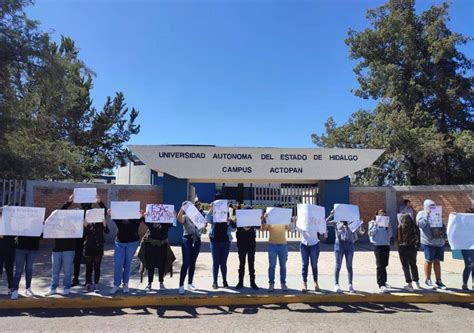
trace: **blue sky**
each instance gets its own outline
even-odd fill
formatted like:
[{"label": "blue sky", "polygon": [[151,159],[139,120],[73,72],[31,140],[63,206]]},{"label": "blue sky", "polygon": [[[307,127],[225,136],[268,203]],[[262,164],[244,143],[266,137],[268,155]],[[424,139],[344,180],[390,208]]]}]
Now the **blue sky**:
[{"label": "blue sky", "polygon": [[[53,33],[53,38],[59,40],[61,34],[72,37],[80,49],[80,57],[97,75],[94,81],[93,97],[95,106],[101,109],[106,97],[120,91],[124,92],[127,104],[141,111],[138,119],[142,131],[130,141],[134,144],[215,144],[221,146],[296,147],[313,147],[309,134],[323,131],[323,125],[328,116],[333,116],[339,124],[345,122],[351,113],[361,108],[370,108],[375,103],[357,98],[350,91],[358,86],[351,68],[356,64],[348,59],[348,49],[344,42],[349,27],[360,30],[368,26],[365,17],[366,9],[375,7],[386,2],[381,0],[248,1],[213,0],[188,1],[59,0],[36,0],[36,4],[26,10],[29,16],[40,21],[42,29]],[[474,37],[474,0],[454,0],[451,6],[449,26],[455,31]],[[423,10],[441,1],[417,1],[417,10]],[[462,49],[470,58],[474,58],[474,48],[472,44]]]}]

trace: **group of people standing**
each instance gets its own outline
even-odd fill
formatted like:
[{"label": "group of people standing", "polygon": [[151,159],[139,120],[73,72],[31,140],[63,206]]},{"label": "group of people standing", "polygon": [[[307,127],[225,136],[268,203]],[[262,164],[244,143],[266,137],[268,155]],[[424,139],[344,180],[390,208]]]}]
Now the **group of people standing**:
[{"label": "group of people standing", "polygon": [[[187,289],[192,291],[196,289],[193,283],[196,264],[201,248],[201,236],[209,231],[210,246],[212,257],[212,289],[219,289],[218,275],[220,270],[223,287],[229,287],[227,276],[227,262],[234,231],[236,235],[239,261],[238,280],[235,289],[244,288],[245,267],[247,262],[251,288],[257,289],[255,268],[256,230],[269,231],[268,250],[268,292],[275,291],[275,274],[277,261],[280,269],[279,276],[281,289],[287,292],[286,275],[286,263],[288,258],[287,232],[292,225],[267,224],[267,214],[262,214],[260,227],[237,227],[236,219],[230,213],[227,223],[213,223],[211,204],[204,228],[199,229],[181,208],[175,218],[184,227],[181,245],[182,255],[178,293],[185,294],[185,281],[187,277]],[[165,289],[164,276],[170,269],[174,258],[168,242],[169,223],[145,223],[146,212],[140,211],[140,219],[113,220],[118,230],[114,244],[114,273],[113,286],[108,293],[115,294],[121,289],[125,294],[129,292],[129,283],[132,260],[141,240],[141,248],[144,254],[143,262],[148,274],[147,290],[151,290],[155,272],[157,269],[161,291]],[[402,207],[395,239],[406,282],[405,290],[413,291],[415,287],[421,289],[416,261],[420,244],[424,254],[425,287],[431,289],[447,289],[442,281],[440,264],[444,259],[445,227],[434,228],[429,225],[429,214],[435,203],[431,200],[425,200],[423,211],[418,212],[416,219],[407,199]],[[80,264],[85,260],[86,268],[84,292],[98,292],[101,272],[101,264],[104,253],[105,234],[109,233],[106,216],[112,214],[98,196],[96,204],[105,211],[103,223],[84,223],[83,239],[55,239],[52,254],[52,274],[50,288],[45,297],[57,294],[61,269],[64,273],[62,295],[68,295],[72,286],[79,284]],[[40,237],[0,236],[0,274],[5,266],[11,299],[17,299],[21,275],[26,272],[26,296],[34,296],[31,286],[35,257],[39,248]],[[362,225],[352,229],[351,221],[334,221],[334,210],[326,219],[327,225],[335,226],[335,250],[334,291],[341,294],[339,277],[344,259],[348,274],[348,292],[354,292],[352,264],[355,250],[355,243],[365,231]],[[389,263],[390,247],[393,231],[391,225],[381,226],[373,219],[368,224],[368,234],[374,249],[376,265],[376,279],[381,293],[387,293],[390,287],[387,282],[387,267]],[[319,242],[326,237],[327,233],[312,232],[297,229],[301,235],[300,250],[302,266],[301,273],[303,285],[302,293],[308,292],[308,275],[311,268],[315,291],[320,291],[318,280],[318,260],[320,252]],[[474,250],[462,250],[465,265],[462,289],[469,290],[467,285],[470,275],[474,276]],[[139,235],[140,224],[146,226],[146,235],[141,239]],[[73,194],[61,208],[68,209],[73,201]],[[81,204],[85,216],[87,210],[92,208],[93,204]],[[387,215],[383,209],[374,214],[380,216]],[[430,277],[433,269],[436,279],[434,285]],[[195,207],[203,213],[198,203]],[[14,263],[17,271],[13,275]]]}]

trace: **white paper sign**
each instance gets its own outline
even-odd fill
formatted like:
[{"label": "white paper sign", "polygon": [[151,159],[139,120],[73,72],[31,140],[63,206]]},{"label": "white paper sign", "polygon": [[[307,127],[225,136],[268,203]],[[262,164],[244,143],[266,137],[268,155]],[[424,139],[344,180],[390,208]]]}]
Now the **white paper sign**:
[{"label": "white paper sign", "polygon": [[4,236],[5,234],[5,229],[3,221],[3,217],[4,216],[0,215],[0,236]]},{"label": "white paper sign", "polygon": [[95,188],[75,188],[74,191],[74,203],[93,203],[97,202],[97,189]]},{"label": "white paper sign", "polygon": [[292,213],[292,209],[288,208],[272,207],[268,207],[266,210],[267,217],[265,221],[269,224],[280,224],[287,225],[291,223]]},{"label": "white paper sign", "polygon": [[3,209],[3,225],[2,229],[3,235],[18,236],[27,236],[36,237],[40,236],[43,230],[43,224],[45,217],[45,208],[12,206],[5,206]]},{"label": "white paper sign", "polygon": [[237,226],[238,227],[252,227],[250,226],[260,227],[261,225],[262,209],[239,209],[241,210],[236,210]]},{"label": "white paper sign", "polygon": [[141,219],[140,210],[140,201],[111,201],[111,219],[115,220]]},{"label": "white paper sign", "polygon": [[429,218],[430,226],[433,228],[438,228],[443,227],[442,216],[442,206],[437,206],[431,210]]},{"label": "white paper sign", "polygon": [[456,250],[463,250],[474,249],[474,214],[470,213],[460,214],[454,214],[452,212],[449,216],[447,231],[448,240],[450,244],[451,249]]},{"label": "white paper sign", "polygon": [[297,228],[303,231],[314,232],[319,232],[321,235],[327,232],[325,217],[325,208],[317,205],[309,204],[297,204],[297,220],[296,224]]},{"label": "white paper sign", "polygon": [[43,238],[51,238],[55,239],[66,238],[82,238],[83,234],[84,210],[54,210],[45,222],[43,232]]},{"label": "white paper sign", "polygon": [[94,209],[90,209],[86,210],[86,212],[85,219],[87,223],[100,223],[104,221],[105,219],[105,209],[101,208],[96,208]]},{"label": "white paper sign", "polygon": [[348,226],[351,231],[352,232],[354,232],[362,225],[363,221],[362,220],[359,220],[351,222]]},{"label": "white paper sign", "polygon": [[206,220],[202,214],[199,211],[191,202],[187,202],[182,207],[187,217],[189,217],[194,224],[198,229],[203,229],[206,223]]},{"label": "white paper sign", "polygon": [[228,200],[217,200],[213,202],[213,209],[212,213],[213,221],[214,223],[218,223],[227,222],[228,206]]},{"label": "white paper sign", "polygon": [[389,217],[387,216],[378,216],[380,215],[376,216],[376,222],[379,227],[389,227],[390,223]]},{"label": "white paper sign", "polygon": [[334,207],[334,221],[346,221],[348,222],[360,220],[359,208],[357,205],[343,204],[335,204]]},{"label": "white paper sign", "polygon": [[175,214],[174,205],[160,204],[146,204],[146,210],[147,214],[145,216],[145,222],[150,223],[173,223],[175,218]]}]

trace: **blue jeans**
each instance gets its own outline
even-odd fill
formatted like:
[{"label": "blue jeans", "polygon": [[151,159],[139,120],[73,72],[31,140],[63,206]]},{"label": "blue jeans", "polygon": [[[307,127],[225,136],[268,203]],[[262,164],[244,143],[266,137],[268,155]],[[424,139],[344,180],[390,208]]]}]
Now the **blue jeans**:
[{"label": "blue jeans", "polygon": [[286,263],[288,255],[288,248],[287,244],[268,244],[269,270],[268,268],[269,283],[275,283],[275,273],[277,258],[278,257],[279,264],[280,268],[280,281],[282,284],[286,283]]},{"label": "blue jeans", "polygon": [[227,278],[227,261],[230,249],[230,241],[226,242],[215,242],[211,240],[210,245],[211,252],[213,261],[213,282],[217,285],[219,266],[220,268],[223,279],[223,283],[227,281],[226,276]]},{"label": "blue jeans", "polygon": [[467,285],[469,278],[470,275],[472,275],[472,282],[474,285],[474,250],[461,250],[462,253],[465,265],[463,272],[463,285]]},{"label": "blue jeans", "polygon": [[317,265],[320,252],[320,248],[319,243],[311,246],[308,246],[302,243],[300,245],[300,250],[302,262],[302,274],[303,282],[307,283],[308,269],[309,261],[311,261],[311,265],[313,276],[313,280],[316,284],[318,280],[318,270]]},{"label": "blue jeans", "polygon": [[188,284],[192,284],[194,275],[196,262],[200,251],[201,243],[201,238],[196,238],[195,242],[191,236],[183,236],[182,243],[182,255],[183,261],[181,269],[180,274],[179,286],[183,286],[187,274],[188,272]]},{"label": "blue jeans", "polygon": [[70,289],[71,285],[72,274],[73,268],[73,263],[75,252],[73,251],[62,251],[60,252],[52,252],[52,276],[51,289],[54,290],[58,288],[59,282],[59,276],[62,268],[64,271],[63,285],[64,289]]},{"label": "blue jeans", "polygon": [[346,263],[346,267],[348,272],[348,276],[349,284],[352,284],[353,278],[353,273],[352,264],[354,252],[354,244],[351,242],[347,242],[342,241],[335,243],[334,247],[336,261],[335,274],[335,283],[339,285],[339,276],[342,264],[343,259],[345,255]]},{"label": "blue jeans", "polygon": [[26,281],[26,289],[30,289],[31,285],[33,270],[33,266],[34,260],[36,256],[37,251],[18,249],[16,249],[15,263],[16,269],[15,267],[14,286],[13,290],[18,290],[21,278],[23,271],[25,271]]},{"label": "blue jeans", "polygon": [[139,241],[132,242],[128,243],[122,243],[115,241],[114,254],[114,286],[119,287],[121,283],[125,284],[129,284],[130,273],[132,260],[137,249],[139,245]]}]

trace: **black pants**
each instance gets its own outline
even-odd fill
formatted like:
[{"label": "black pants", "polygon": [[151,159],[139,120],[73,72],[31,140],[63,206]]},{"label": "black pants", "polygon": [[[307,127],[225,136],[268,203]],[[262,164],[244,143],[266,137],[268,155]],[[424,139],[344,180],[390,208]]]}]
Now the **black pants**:
[{"label": "black pants", "polygon": [[103,255],[96,255],[94,256],[86,256],[84,257],[86,264],[86,284],[92,284],[92,272],[94,272],[94,283],[97,284],[99,283],[101,271],[100,268]]},{"label": "black pants", "polygon": [[245,268],[246,256],[248,259],[249,274],[252,281],[255,279],[255,256],[256,246],[254,245],[249,245],[245,246],[241,246],[238,248],[239,262],[239,281],[243,281],[243,280],[245,273]]},{"label": "black pants", "polygon": [[73,281],[79,282],[78,281],[80,273],[80,268],[83,256],[83,250],[84,246],[82,240],[81,238],[81,240],[77,240],[76,248],[75,249],[74,262],[74,266]]},{"label": "black pants", "polygon": [[390,246],[386,245],[387,246],[375,246],[374,248],[374,252],[376,260],[376,264],[377,270],[376,268],[377,282],[379,287],[381,287],[385,285],[387,281],[387,275],[386,266],[387,268],[389,262]]},{"label": "black pants", "polygon": [[5,272],[6,270],[8,289],[10,290],[14,288],[14,266],[15,256],[14,252],[12,253],[0,254],[0,275],[1,275],[3,271],[3,267],[5,267]]},{"label": "black pants", "polygon": [[398,250],[401,262],[405,277],[407,283],[411,283],[412,281],[417,282],[419,281],[418,269],[416,264],[417,258],[417,246],[405,246],[401,245]]},{"label": "black pants", "polygon": [[161,284],[164,280],[165,271],[166,267],[167,251],[167,245],[157,246],[152,245],[148,243],[146,245],[146,258],[148,277],[148,282],[150,285],[153,281],[154,277],[155,268],[158,268],[159,281]]}]

